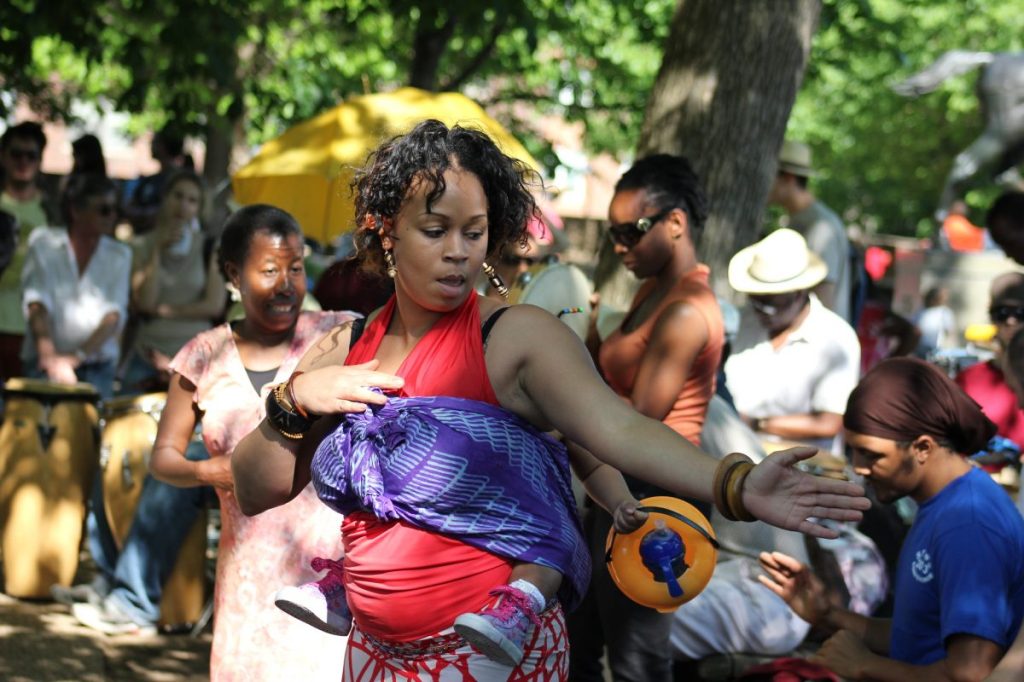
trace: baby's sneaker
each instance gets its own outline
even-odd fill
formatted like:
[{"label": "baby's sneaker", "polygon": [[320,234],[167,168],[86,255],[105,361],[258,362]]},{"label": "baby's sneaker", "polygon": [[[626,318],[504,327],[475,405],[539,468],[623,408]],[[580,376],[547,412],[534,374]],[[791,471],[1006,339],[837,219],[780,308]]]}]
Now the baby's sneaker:
[{"label": "baby's sneaker", "polygon": [[532,600],[526,593],[514,587],[506,585],[492,590],[489,594],[499,597],[493,604],[476,613],[461,614],[455,621],[454,630],[476,649],[492,660],[513,667],[518,666],[524,656],[524,647],[532,625],[541,625]]},{"label": "baby's sneaker", "polygon": [[343,579],[343,566],[341,561],[318,558],[312,559],[311,566],[316,571],[328,570],[320,580],[297,586],[287,586],[278,591],[274,597],[275,605],[290,615],[312,626],[330,634],[341,636],[347,635],[351,629],[352,619],[347,603]]}]

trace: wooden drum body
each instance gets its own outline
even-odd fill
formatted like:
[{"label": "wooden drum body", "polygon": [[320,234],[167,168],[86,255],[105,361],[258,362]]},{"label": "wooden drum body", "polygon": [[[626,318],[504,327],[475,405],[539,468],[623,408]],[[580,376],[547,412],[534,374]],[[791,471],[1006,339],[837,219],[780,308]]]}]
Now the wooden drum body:
[{"label": "wooden drum body", "polygon": [[[118,548],[122,548],[131,526],[144,484],[162,410],[166,402],[166,393],[152,393],[115,399],[104,403],[101,455],[104,512]],[[198,621],[201,615],[205,600],[206,512],[202,511],[183,542],[174,568],[165,583],[160,607],[161,623],[171,625]]]},{"label": "wooden drum body", "polygon": [[0,530],[6,594],[23,598],[48,598],[52,584],[70,585],[77,570],[84,516],[97,461],[98,393],[88,384],[62,385],[42,380],[12,378],[5,383],[5,417],[0,430]]}]

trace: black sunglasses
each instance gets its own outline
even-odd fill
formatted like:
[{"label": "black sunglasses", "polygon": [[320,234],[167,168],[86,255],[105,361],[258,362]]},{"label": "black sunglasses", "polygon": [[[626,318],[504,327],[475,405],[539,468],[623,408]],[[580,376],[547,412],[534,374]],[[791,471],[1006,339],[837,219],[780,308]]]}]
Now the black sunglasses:
[{"label": "black sunglasses", "polygon": [[634,223],[622,223],[609,226],[606,233],[613,243],[629,249],[635,247],[652,227],[667,217],[675,208],[671,208],[650,216],[642,217]]},{"label": "black sunglasses", "polygon": [[1000,305],[991,307],[989,311],[991,320],[996,323],[1006,323],[1010,318],[1014,318],[1019,323],[1024,322],[1024,306]]},{"label": "black sunglasses", "polygon": [[39,153],[33,150],[19,149],[12,149],[8,152],[13,159],[24,161],[35,161],[39,159],[40,155]]}]

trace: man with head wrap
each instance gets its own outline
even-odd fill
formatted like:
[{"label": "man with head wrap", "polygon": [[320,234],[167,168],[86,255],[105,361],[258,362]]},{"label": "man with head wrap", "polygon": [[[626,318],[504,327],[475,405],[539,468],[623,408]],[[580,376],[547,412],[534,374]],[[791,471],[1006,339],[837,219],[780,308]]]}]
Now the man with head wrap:
[{"label": "man with head wrap", "polygon": [[807,621],[835,633],[812,659],[848,679],[899,680],[935,679],[980,680],[991,671],[1018,631],[1024,611],[1024,520],[1004,491],[963,456],[981,449],[996,430],[974,402],[934,366],[914,358],[885,360],[867,374],[850,396],[844,419],[847,442],[853,453],[854,471],[863,477],[883,503],[910,496],[919,504],[918,515],[902,547],[895,579],[895,605],[892,619],[868,619],[827,603],[820,582],[802,564],[781,553],[762,554],[762,565],[769,575],[760,579]]}]

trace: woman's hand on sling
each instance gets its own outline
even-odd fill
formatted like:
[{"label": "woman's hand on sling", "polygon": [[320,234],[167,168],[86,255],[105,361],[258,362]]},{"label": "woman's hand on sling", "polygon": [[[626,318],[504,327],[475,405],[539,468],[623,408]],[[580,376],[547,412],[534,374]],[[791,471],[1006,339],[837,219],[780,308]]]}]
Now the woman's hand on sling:
[{"label": "woman's hand on sling", "polygon": [[393,375],[376,371],[380,361],[375,359],[358,365],[332,365],[310,370],[293,379],[292,390],[295,401],[310,415],[322,415],[364,412],[368,405],[382,405],[387,402],[385,395],[370,389],[397,390],[405,384],[403,379]]},{"label": "woman's hand on sling", "polygon": [[742,498],[745,508],[758,519],[779,527],[823,538],[834,538],[839,535],[836,531],[821,525],[812,519],[827,519],[856,522],[862,518],[862,512],[870,507],[862,487],[852,483],[810,475],[794,467],[798,462],[812,457],[816,452],[815,448],[802,446],[779,451],[766,458],[751,471],[744,484]]}]

